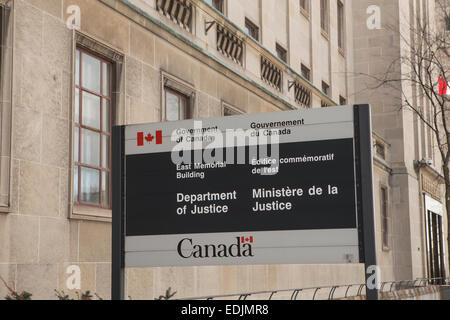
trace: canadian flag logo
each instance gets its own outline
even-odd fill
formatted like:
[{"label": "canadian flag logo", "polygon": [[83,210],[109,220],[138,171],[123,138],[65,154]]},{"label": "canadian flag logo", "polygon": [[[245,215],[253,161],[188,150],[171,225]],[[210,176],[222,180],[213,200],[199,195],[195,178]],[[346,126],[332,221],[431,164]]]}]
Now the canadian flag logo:
[{"label": "canadian flag logo", "polygon": [[439,95],[450,95],[450,90],[449,85],[445,79],[441,77],[439,79]]},{"label": "canadian flag logo", "polygon": [[247,237],[242,236],[241,239],[241,243],[247,243],[245,242],[252,243],[253,243],[254,239],[253,240],[253,236]]},{"label": "canadian flag logo", "polygon": [[144,132],[138,132],[137,135],[137,146],[144,146],[145,142],[146,142],[149,144],[155,142],[156,145],[161,145],[162,143],[162,132],[163,131],[159,130],[155,132],[155,135],[151,134],[153,133],[149,133],[145,134]]}]

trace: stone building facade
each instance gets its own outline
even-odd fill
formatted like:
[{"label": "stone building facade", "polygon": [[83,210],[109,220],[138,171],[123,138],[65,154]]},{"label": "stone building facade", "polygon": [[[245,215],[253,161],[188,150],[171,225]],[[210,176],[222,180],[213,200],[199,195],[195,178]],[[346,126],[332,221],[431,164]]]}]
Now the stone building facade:
[{"label": "stone building facade", "polygon": [[[366,27],[367,21],[359,14],[374,3],[370,1],[356,1],[354,7],[355,95],[357,101],[366,101],[372,105],[373,129],[389,142],[389,154],[385,168],[390,173],[374,185],[375,190],[387,189],[388,226],[390,230],[386,244],[380,248],[378,257],[383,276],[389,278],[409,278],[432,277],[446,274],[448,252],[445,248],[447,240],[447,217],[444,211],[443,180],[441,159],[438,152],[437,144],[430,128],[410,108],[404,107],[404,100],[410,100],[416,110],[424,109],[424,114],[430,115],[430,103],[420,91],[420,87],[412,85],[411,81],[401,81],[372,90],[377,83],[366,76],[408,79],[408,73],[411,67],[402,57],[407,57],[419,42],[420,28],[427,26],[435,29],[438,7],[435,1],[402,1],[385,3],[379,6],[382,19],[381,28],[371,30]],[[382,205],[382,192],[375,192],[375,206]],[[375,154],[375,162],[381,163],[379,155],[376,149]],[[383,229],[381,215],[379,233]],[[440,231],[435,235],[433,228]],[[437,259],[436,250],[441,253]],[[434,203],[437,207],[432,209]]]},{"label": "stone building facade", "polygon": [[[371,30],[367,28],[368,8],[373,1],[340,0],[306,1],[288,0],[216,1],[184,0],[1,0],[2,8],[0,219],[0,275],[17,289],[29,291],[37,298],[54,299],[54,288],[70,293],[89,290],[104,298],[110,298],[111,259],[110,138],[111,126],[192,118],[197,119],[244,113],[255,113],[371,102],[373,108],[375,213],[378,257],[382,281],[428,276],[425,195],[437,203],[442,200],[441,174],[431,135],[411,112],[399,110],[396,92],[366,91],[358,74],[376,72],[389,63],[388,59],[402,50],[401,39],[385,29]],[[169,287],[177,291],[177,298],[364,282],[364,266],[359,264],[343,265],[286,265],[154,268],[126,270],[126,296],[134,299],[158,297]],[[401,0],[397,5],[380,1],[382,23],[400,24],[405,17],[401,8],[424,10],[432,17],[433,1],[415,1]],[[81,275],[81,289],[71,289],[71,282],[78,267]],[[414,160],[432,159],[421,166],[414,166]],[[442,226],[447,225],[445,210],[442,215]],[[6,295],[6,289],[0,285],[0,296]]]}]

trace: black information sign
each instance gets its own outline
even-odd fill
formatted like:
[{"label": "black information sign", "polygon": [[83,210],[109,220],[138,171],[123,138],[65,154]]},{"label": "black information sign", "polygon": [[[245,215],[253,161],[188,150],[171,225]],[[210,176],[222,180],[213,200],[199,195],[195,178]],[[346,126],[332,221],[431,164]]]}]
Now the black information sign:
[{"label": "black information sign", "polygon": [[188,165],[178,166],[172,163],[170,153],[143,154],[128,156],[126,166],[127,177],[126,204],[126,236],[132,236],[261,231],[330,229],[351,229],[356,227],[354,162],[353,157],[353,139],[336,140],[280,144],[280,161],[287,162],[279,165],[277,174],[269,175],[260,175],[256,171],[268,166],[256,164],[270,162],[272,158],[257,159],[246,164],[215,164],[211,166]]}]

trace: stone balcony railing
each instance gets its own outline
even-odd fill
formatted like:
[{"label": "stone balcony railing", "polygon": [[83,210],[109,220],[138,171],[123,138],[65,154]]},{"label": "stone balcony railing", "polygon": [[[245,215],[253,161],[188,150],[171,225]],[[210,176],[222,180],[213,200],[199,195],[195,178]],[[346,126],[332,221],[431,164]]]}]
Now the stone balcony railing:
[{"label": "stone balcony railing", "polygon": [[220,25],[217,24],[216,28],[217,36],[217,50],[225,56],[241,66],[243,66],[243,47],[244,45],[242,40],[234,33]]},{"label": "stone balcony railing", "polygon": [[[190,34],[180,32],[179,37],[189,44],[194,44],[220,59],[233,62],[238,68],[232,70],[241,74],[245,78],[268,85],[265,89],[271,91],[272,96],[278,96],[288,104],[290,108],[307,107],[314,107],[322,102],[322,106],[331,106],[336,104],[332,99],[290,66],[276,57],[274,53],[262,45],[262,43],[248,35],[242,28],[230,20],[226,16],[203,1],[177,0],[156,0],[152,2],[159,14],[153,17],[159,19],[164,15],[163,24],[177,32],[176,28],[167,23],[167,19],[171,21]],[[286,90],[293,81],[295,82],[294,91]],[[214,37],[208,32],[214,29]],[[203,25],[204,30],[200,31]]]},{"label": "stone balcony railing", "polygon": [[165,15],[165,16],[189,31],[191,30],[192,11],[193,11],[192,5],[189,1],[185,0],[157,0],[156,5],[157,10]]},{"label": "stone balcony railing", "polygon": [[283,79],[282,70],[267,58],[265,56],[261,55],[261,79],[279,91],[282,91],[282,81]]},{"label": "stone balcony railing", "polygon": [[390,148],[391,146],[389,142],[388,142],[383,138],[375,132],[374,131],[372,136],[373,144],[373,148],[372,153],[378,158],[384,161],[390,161]]},{"label": "stone balcony railing", "polygon": [[291,90],[293,86],[294,90],[294,96],[296,103],[297,103],[307,108],[311,108],[311,90],[310,90],[299,82],[298,80],[294,80],[294,81],[289,82],[289,90]]}]

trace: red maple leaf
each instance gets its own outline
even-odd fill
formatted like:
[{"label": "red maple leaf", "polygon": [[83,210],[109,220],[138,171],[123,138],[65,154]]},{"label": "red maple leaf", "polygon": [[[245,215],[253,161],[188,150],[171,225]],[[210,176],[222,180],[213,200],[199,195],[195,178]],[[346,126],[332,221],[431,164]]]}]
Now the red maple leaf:
[{"label": "red maple leaf", "polygon": [[151,142],[153,141],[154,137],[150,132],[145,138],[146,141],[150,143]]}]

